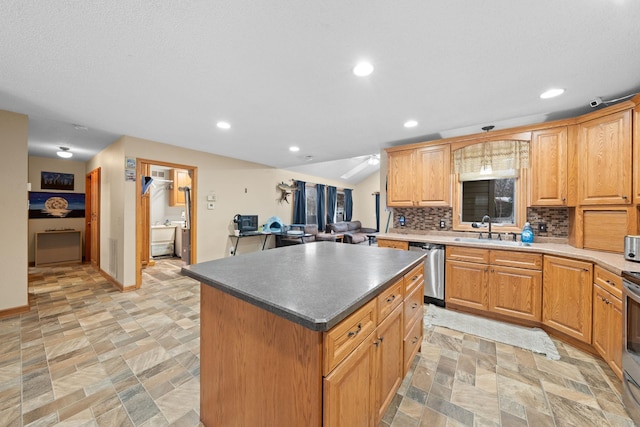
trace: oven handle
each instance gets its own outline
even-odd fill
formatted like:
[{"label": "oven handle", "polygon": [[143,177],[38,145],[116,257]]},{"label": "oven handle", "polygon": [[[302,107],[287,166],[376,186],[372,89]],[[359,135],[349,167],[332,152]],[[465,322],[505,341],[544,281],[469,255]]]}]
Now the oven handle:
[{"label": "oven handle", "polygon": [[627,295],[635,301],[639,303],[640,303],[640,286],[637,285],[626,280],[623,280],[623,284],[624,288],[628,291]]}]

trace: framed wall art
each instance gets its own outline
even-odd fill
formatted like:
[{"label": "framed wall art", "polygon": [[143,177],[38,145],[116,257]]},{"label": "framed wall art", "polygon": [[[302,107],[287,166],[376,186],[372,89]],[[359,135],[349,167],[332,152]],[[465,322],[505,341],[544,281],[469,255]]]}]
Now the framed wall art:
[{"label": "framed wall art", "polygon": [[30,219],[43,218],[85,218],[85,193],[67,193],[45,192],[29,192],[29,207],[28,216]]},{"label": "framed wall art", "polygon": [[41,189],[65,190],[74,191],[74,174],[54,172],[41,171]]}]

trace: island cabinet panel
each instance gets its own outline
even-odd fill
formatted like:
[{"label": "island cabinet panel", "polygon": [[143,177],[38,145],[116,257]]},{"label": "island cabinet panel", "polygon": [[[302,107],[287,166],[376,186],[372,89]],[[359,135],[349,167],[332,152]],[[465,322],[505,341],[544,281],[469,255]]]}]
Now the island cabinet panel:
[{"label": "island cabinet panel", "polygon": [[403,241],[384,239],[377,239],[378,245],[378,247],[384,247],[404,250],[408,250],[409,246],[409,242],[407,241]]},{"label": "island cabinet panel", "polygon": [[378,327],[376,331],[377,335],[374,344],[377,358],[376,363],[376,369],[377,379],[375,407],[377,408],[377,414],[374,425],[378,424],[395,395],[402,382],[404,375],[403,340],[404,336],[403,329],[403,313],[402,306],[398,306]]},{"label": "island cabinet panel", "polygon": [[406,375],[411,368],[412,363],[416,355],[420,350],[423,337],[423,316],[421,315],[415,318],[413,322],[407,330],[404,339],[403,347],[404,349],[404,369],[403,374]]},{"label": "island cabinet panel", "polygon": [[378,312],[377,317],[379,323],[386,318],[395,308],[402,304],[403,300],[404,281],[402,278],[386,290],[381,293],[377,298],[377,308]]},{"label": "island cabinet panel", "polygon": [[234,427],[257,426],[322,426],[322,333],[308,329],[209,286],[202,284],[201,289],[201,330],[206,332],[201,333],[201,391],[200,414],[202,423],[206,426],[229,426]]},{"label": "island cabinet panel", "polygon": [[545,255],[543,263],[543,323],[557,330],[590,345],[592,332],[592,272],[593,268],[591,263],[558,257]]},{"label": "island cabinet panel", "polygon": [[578,190],[579,204],[584,205],[613,204],[632,204],[632,145],[631,110],[625,110],[582,123],[578,124]]},{"label": "island cabinet panel", "polygon": [[567,152],[568,148],[567,135],[567,126],[556,128],[533,131],[530,147],[531,175],[531,206],[566,206],[568,198],[568,169]]},{"label": "island cabinet panel", "polygon": [[[375,379],[372,375],[376,362],[376,354],[373,342],[373,334],[370,334],[343,362],[324,379],[324,427],[350,427],[355,426],[374,427],[372,413],[376,412],[374,408],[375,402]],[[283,426],[286,424],[273,424]]]},{"label": "island cabinet panel", "polygon": [[542,272],[528,269],[497,266],[492,265],[490,274],[489,299],[489,310],[498,313],[513,317],[540,322],[541,319],[542,295]]},{"label": "island cabinet panel", "polygon": [[420,264],[404,276],[405,296],[406,296],[413,292],[416,288],[424,286],[424,264],[420,262]]},{"label": "island cabinet panel", "polygon": [[395,207],[409,207],[414,206],[414,180],[415,150],[402,150],[388,153],[388,176],[387,205]]},{"label": "island cabinet panel", "polygon": [[623,324],[622,303],[620,299],[598,285],[594,283],[593,288],[593,346],[606,362],[607,362],[619,379],[622,379],[622,334]]}]

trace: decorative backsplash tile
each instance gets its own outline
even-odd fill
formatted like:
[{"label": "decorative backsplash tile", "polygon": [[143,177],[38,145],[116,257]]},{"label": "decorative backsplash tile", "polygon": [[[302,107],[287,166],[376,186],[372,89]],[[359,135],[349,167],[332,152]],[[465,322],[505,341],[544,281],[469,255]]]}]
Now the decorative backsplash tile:
[{"label": "decorative backsplash tile", "polygon": [[[394,222],[391,226],[397,231],[414,232],[420,234],[437,231],[452,231],[452,208],[416,208],[409,207],[405,208],[392,208],[394,212]],[[564,238],[568,237],[569,224],[568,223],[568,209],[563,207],[529,207],[527,210],[527,220],[531,223],[535,234],[541,237],[560,237]],[[543,222],[547,224],[547,232],[542,232],[538,231],[538,224]],[[399,222],[400,215],[405,217],[405,225],[401,226]],[[445,221],[445,228],[440,228],[440,220]]]}]

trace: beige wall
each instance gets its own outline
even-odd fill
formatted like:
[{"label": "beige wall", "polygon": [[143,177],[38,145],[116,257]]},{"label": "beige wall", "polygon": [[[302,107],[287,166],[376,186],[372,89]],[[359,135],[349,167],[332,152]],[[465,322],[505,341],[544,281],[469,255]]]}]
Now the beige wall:
[{"label": "beige wall", "polygon": [[0,110],[0,139],[4,153],[0,158],[0,167],[3,179],[2,231],[3,243],[0,247],[0,271],[2,271],[2,280],[0,280],[0,310],[24,307],[28,305],[28,248],[27,244],[28,224],[27,176],[28,164],[28,117],[24,115]]},{"label": "beige wall", "polygon": [[[280,194],[276,187],[278,183],[297,179],[342,187],[348,186],[342,181],[332,181],[253,163],[132,137],[124,136],[87,163],[87,171],[99,166],[102,170],[101,267],[125,287],[135,285],[135,229],[136,183],[124,181],[124,161],[126,156],[161,162],[169,162],[197,168],[197,179],[198,193],[193,195],[196,202],[197,218],[197,261],[201,262],[229,256],[232,241],[228,236],[233,228],[232,218],[236,214],[258,214],[260,225],[272,216],[279,216],[284,223],[291,223],[293,205],[279,202]],[[238,250],[238,254],[259,250],[262,241],[257,237],[243,239]],[[207,195],[212,193],[216,195],[215,210],[207,209]]]},{"label": "beige wall", "polygon": [[372,228],[376,228],[375,201],[375,196],[372,194],[380,191],[380,172],[376,172],[355,186],[353,193],[353,214],[352,219],[361,221],[363,227]]},{"label": "beige wall", "polygon": [[[59,159],[36,157],[30,156],[28,159],[28,182],[31,183],[31,191],[36,191],[68,193],[85,193],[85,162],[80,162],[67,159]],[[81,230],[84,242],[84,218],[40,218],[36,219],[29,219],[28,224],[29,263],[35,262],[34,237],[34,233],[44,231],[48,229],[66,229],[71,228],[77,230]],[[74,174],[74,190],[72,191],[41,189],[41,171],[56,172]]]}]

